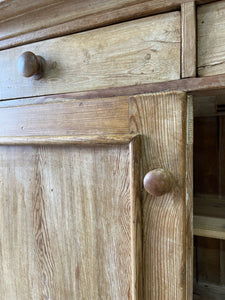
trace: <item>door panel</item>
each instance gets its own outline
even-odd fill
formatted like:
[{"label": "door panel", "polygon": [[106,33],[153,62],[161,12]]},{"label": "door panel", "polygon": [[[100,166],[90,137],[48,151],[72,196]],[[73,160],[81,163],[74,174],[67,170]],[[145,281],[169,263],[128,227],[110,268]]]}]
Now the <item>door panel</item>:
[{"label": "door panel", "polygon": [[128,144],[121,145],[63,146],[1,146],[0,152],[1,192],[1,229],[1,262],[0,266],[1,272],[1,299],[130,299],[136,299],[135,288],[131,286],[136,284],[136,256],[136,237],[131,237],[136,231],[136,221],[134,208],[137,204],[134,197],[137,193],[131,186],[135,172],[133,167],[135,147],[131,141],[132,146]]}]

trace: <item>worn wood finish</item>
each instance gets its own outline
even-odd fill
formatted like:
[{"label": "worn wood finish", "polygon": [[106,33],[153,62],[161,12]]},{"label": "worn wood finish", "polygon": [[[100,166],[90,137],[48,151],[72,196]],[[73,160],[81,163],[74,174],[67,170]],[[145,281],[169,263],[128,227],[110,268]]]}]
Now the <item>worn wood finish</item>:
[{"label": "worn wood finish", "polygon": [[189,1],[191,2],[182,3],[181,8],[182,30],[182,78],[191,77],[195,77],[196,75],[196,20],[195,5],[195,1]]},{"label": "worn wood finish", "polygon": [[113,144],[111,145],[118,144],[125,144],[131,141],[139,135],[132,134],[124,134],[108,135],[100,134],[98,135],[91,135],[63,136],[34,136],[12,137],[14,136],[8,137],[0,137],[0,145],[29,145],[27,144],[34,145],[61,145],[59,144],[68,145],[104,145]]},{"label": "worn wood finish", "polygon": [[[0,52],[0,68],[5,71],[0,74],[0,98],[2,99],[35,96],[106,88],[110,87],[125,86],[132,84],[137,85],[150,82],[157,82],[176,79],[180,78],[180,12],[173,12],[157,16],[151,17],[116,25],[83,33],[62,37],[7,50]],[[18,75],[16,70],[17,58],[25,51],[30,51],[43,57],[46,61],[45,77],[41,80],[35,81]]]},{"label": "worn wood finish", "polygon": [[135,136],[130,139],[129,147],[130,157],[130,185],[131,209],[131,223],[132,221],[131,230],[131,238],[132,246],[131,250],[132,262],[132,299],[136,300],[143,299],[143,257],[142,238],[143,238],[142,209],[141,181],[140,174],[140,136]]},{"label": "worn wood finish", "polygon": [[[128,0],[123,0],[119,2],[114,0],[91,0],[79,1],[67,0],[66,2],[56,1],[50,5],[46,2],[46,5],[40,5],[38,9],[37,8],[29,10],[29,7],[24,9],[26,13],[21,16],[19,11],[14,3],[14,13],[19,14],[13,18],[9,18],[0,23],[0,39],[3,43],[8,39],[12,41],[19,36],[22,36],[22,40],[28,42],[33,41],[44,37],[45,39],[54,36],[64,35],[73,32],[83,31],[128,20],[162,12],[178,9],[181,1],[175,0],[169,2],[152,0],[148,1]],[[1,20],[6,17],[0,4],[0,16]],[[34,38],[31,37],[31,33],[34,33]]]},{"label": "worn wood finish", "polygon": [[201,6],[198,9],[197,17],[198,23],[198,76],[204,76],[215,75],[225,73],[225,46],[224,48],[225,40],[225,1],[218,1],[218,2]]},{"label": "worn wood finish", "polygon": [[[182,3],[188,2],[191,0],[149,0],[151,1],[125,0],[120,1],[112,0],[108,1],[104,0],[91,0],[79,1],[67,0],[66,2],[58,1],[51,1],[32,3],[25,0],[21,1],[17,0],[9,0],[10,5],[5,6],[0,4],[0,19],[5,21],[0,23],[0,49],[3,49],[32,42],[49,38],[82,31],[113,24],[133,19],[178,9]],[[217,0],[199,0],[195,3],[200,4],[216,1]]]},{"label": "worn wood finish", "polygon": [[186,124],[187,122],[186,129],[187,129],[186,134],[187,138],[186,139],[186,218],[186,276],[186,300],[193,300],[193,272],[194,274],[193,265],[193,247],[194,249],[193,240],[193,152],[194,130],[194,123],[193,102],[193,98],[190,94],[187,97],[187,117]]},{"label": "worn wood finish", "polygon": [[1,243],[0,264],[1,277],[0,282],[1,295],[2,299],[101,299],[141,299],[141,278],[140,269],[137,263],[141,262],[141,236],[140,197],[137,177],[139,168],[137,145],[125,145],[116,145],[84,147],[78,146],[0,146],[1,196],[0,218],[1,222],[0,239]]},{"label": "worn wood finish", "polygon": [[45,8],[50,5],[54,3],[61,2],[58,0],[40,0],[32,2],[31,1],[23,0],[1,0],[0,3],[0,8],[1,12],[0,14],[0,18],[2,21],[6,19],[14,17],[18,15],[24,14],[30,11],[39,9],[43,7],[44,6]]},{"label": "worn wood finish", "polygon": [[[207,98],[211,96],[215,98],[219,95],[225,95],[225,75],[218,75],[216,76],[212,76],[196,78],[188,78],[184,79],[165,82],[145,84],[130,86],[87,91],[82,92],[70,93],[54,95],[48,95],[40,97],[29,97],[20,99],[16,99],[0,101],[0,107],[6,107],[18,105],[31,104],[46,103],[54,101],[61,102],[68,99],[86,99],[101,98],[114,97],[127,96],[146,93],[151,93],[160,92],[181,90],[190,94],[194,96],[194,108],[197,100],[205,101],[205,103],[199,107],[198,114],[204,114],[204,109],[211,115],[219,115],[224,113],[216,113],[216,105],[213,107],[214,104],[211,103],[211,107],[209,107],[210,103],[209,104]],[[199,99],[205,97],[205,99]]]},{"label": "worn wood finish", "polygon": [[186,298],[186,287],[187,281],[186,266],[187,256],[191,254],[186,249],[186,237],[187,227],[190,222],[190,218],[186,224],[186,215],[191,214],[186,210],[191,207],[190,203],[186,204],[186,141],[187,143],[186,127],[187,107],[186,94],[181,92],[172,92],[135,96],[130,98],[130,129],[132,133],[141,133],[141,150],[142,164],[140,177],[141,175],[142,179],[149,169],[162,168],[171,172],[175,182],[175,185],[171,192],[160,197],[155,197],[151,196],[146,192],[143,193],[143,259],[144,291],[144,299],[154,300],[159,299],[169,300],[174,299],[180,300]]},{"label": "worn wood finish", "polygon": [[[129,118],[128,97],[119,97],[114,99],[110,98],[86,100],[74,100],[37,104],[39,105],[26,105],[0,108],[0,136],[10,137],[11,136],[17,137],[22,136],[56,136],[65,135],[98,134],[114,134],[129,133]],[[54,101],[54,99],[63,100],[60,96],[50,98]]]},{"label": "worn wood finish", "polygon": [[[128,86],[111,88],[95,90],[63,94],[59,94],[58,97],[55,94],[56,99],[60,98],[71,99],[85,99],[111,97],[127,96],[140,94],[147,93],[153,93],[160,92],[181,90],[189,93],[195,96],[204,96],[223,94],[224,96],[225,90],[225,75],[219,75],[217,76],[212,76],[196,78],[188,78],[163,82],[144,84]],[[0,101],[0,107],[7,105],[8,106],[14,106],[13,102],[14,103],[39,103],[52,101],[52,95],[46,95],[42,97],[29,98],[29,97],[21,100],[19,99],[12,99],[15,101]]]},{"label": "worn wood finish", "polygon": [[[73,7],[74,11],[72,17],[72,18],[76,18],[78,16],[84,16],[90,14],[94,14],[97,12],[105,11],[108,8],[112,14],[114,9],[121,9],[127,7],[137,7],[137,4],[140,4],[140,8],[144,9],[144,6],[149,13],[157,13],[165,11],[168,9],[172,9],[179,8],[180,4],[191,1],[189,0],[152,0],[148,1],[128,0],[121,0],[120,3],[114,0],[107,1],[103,0],[99,1],[95,0],[95,1],[92,0],[93,6],[90,5],[91,1],[85,0],[83,4],[69,0],[62,4],[60,0],[39,0],[35,2],[31,2],[28,0],[0,0],[0,17],[2,21],[14,17],[26,14],[32,14],[35,10],[38,15],[38,19],[44,18],[46,15],[43,16],[42,13],[45,9],[48,13],[53,13],[57,9],[64,9],[63,16],[53,16],[56,20],[53,21],[57,24],[57,19],[58,17],[58,22],[65,23],[71,16],[72,12],[71,11]],[[197,0],[196,3],[199,4],[204,4],[210,2],[217,1],[219,0]],[[140,9],[136,11],[136,14],[140,13]],[[50,25],[48,23],[44,25],[47,27]],[[48,19],[46,22],[50,22]],[[40,12],[36,10],[40,10]],[[69,12],[70,17],[68,15]]]}]

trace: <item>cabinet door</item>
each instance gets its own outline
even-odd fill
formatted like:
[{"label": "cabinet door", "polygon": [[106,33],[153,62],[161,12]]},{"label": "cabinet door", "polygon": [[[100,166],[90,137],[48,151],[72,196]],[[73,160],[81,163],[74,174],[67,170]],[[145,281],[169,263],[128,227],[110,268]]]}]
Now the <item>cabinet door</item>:
[{"label": "cabinet door", "polygon": [[[191,199],[187,196],[191,185],[186,172],[190,169],[187,155],[190,151],[191,138],[187,138],[187,112],[188,102],[184,93],[174,92],[125,97],[85,100],[71,100],[72,95],[32,99],[33,103],[27,103],[25,99],[1,104],[0,113],[0,171],[1,175],[0,204],[0,277],[1,300],[56,299],[117,299],[185,299],[191,273],[188,264],[191,260]],[[169,174],[171,182],[170,191],[161,196],[149,195],[142,187],[142,182],[146,173],[157,168],[162,168]]]},{"label": "cabinet door", "polygon": [[193,235],[192,188],[192,151],[193,135],[192,130],[193,120],[192,99],[181,92],[166,92],[162,93],[135,96],[130,98],[130,131],[139,133],[141,137],[141,160],[140,177],[143,178],[148,171],[157,168],[162,168],[170,173],[172,178],[172,187],[170,192],[160,196],[153,196],[143,191],[142,196],[143,243],[143,283],[144,299],[158,300],[185,299],[193,299],[192,292],[193,279],[192,272],[193,250],[192,239]]}]

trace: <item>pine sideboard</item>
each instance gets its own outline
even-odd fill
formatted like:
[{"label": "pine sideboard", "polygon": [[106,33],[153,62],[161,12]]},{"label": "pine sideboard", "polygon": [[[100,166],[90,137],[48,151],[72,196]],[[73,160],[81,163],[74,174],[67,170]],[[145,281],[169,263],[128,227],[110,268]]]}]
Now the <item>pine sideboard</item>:
[{"label": "pine sideboard", "polygon": [[224,124],[225,106],[225,1],[157,0],[112,0],[56,1],[1,0],[0,5],[0,217],[0,300],[158,300],[225,299],[225,190],[224,186],[225,138]]}]

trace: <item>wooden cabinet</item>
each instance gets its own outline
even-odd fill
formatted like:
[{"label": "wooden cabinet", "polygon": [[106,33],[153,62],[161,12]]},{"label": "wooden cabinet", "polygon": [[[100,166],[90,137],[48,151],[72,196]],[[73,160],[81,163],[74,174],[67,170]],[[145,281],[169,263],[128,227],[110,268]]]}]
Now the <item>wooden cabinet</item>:
[{"label": "wooden cabinet", "polygon": [[[0,2],[0,175],[0,300],[87,300],[129,300],[201,300],[224,299],[224,223],[225,215],[223,177],[224,147],[224,106],[225,69],[223,65],[225,32],[223,28],[224,1],[197,0],[143,1],[124,0],[66,1],[49,0],[32,2],[25,0],[4,0]],[[24,77],[17,71],[17,60],[27,50],[42,58],[43,76],[37,80],[32,76]],[[22,57],[22,67],[40,72],[36,57],[33,65]]]},{"label": "wooden cabinet", "polygon": [[[2,189],[1,194],[1,280],[2,299],[140,299],[159,298],[162,288],[166,291],[166,299],[170,299],[176,295],[180,299],[184,297],[186,289],[186,249],[183,242],[186,237],[186,215],[189,209],[186,193],[186,158],[188,154],[186,130],[187,126],[187,98],[185,93],[174,92],[126,97],[80,100],[60,99],[55,95],[48,101],[41,99],[35,104],[36,98],[25,105],[17,105],[17,100],[3,102],[0,111],[2,123],[0,164]],[[159,196],[149,195],[142,187],[142,182],[146,172],[162,167],[169,175],[171,182],[170,192]],[[165,269],[153,261],[165,262]],[[157,280],[160,284],[148,284]],[[180,286],[175,290],[174,285]]]},{"label": "wooden cabinet", "polygon": [[63,139],[55,145],[44,145],[43,141],[38,145],[34,146],[29,144],[21,146],[1,146],[1,177],[4,183],[4,187],[1,191],[2,202],[1,215],[1,225],[4,230],[1,236],[1,259],[4,263],[1,269],[1,299],[134,299],[139,292],[139,280],[140,233],[140,199],[135,182],[137,178],[135,166],[138,162],[135,138],[120,136],[115,140],[109,136],[103,137],[100,142],[105,146],[98,145],[98,139],[91,136],[84,139],[76,145],[66,145]]}]

